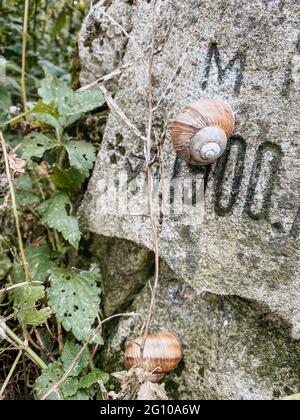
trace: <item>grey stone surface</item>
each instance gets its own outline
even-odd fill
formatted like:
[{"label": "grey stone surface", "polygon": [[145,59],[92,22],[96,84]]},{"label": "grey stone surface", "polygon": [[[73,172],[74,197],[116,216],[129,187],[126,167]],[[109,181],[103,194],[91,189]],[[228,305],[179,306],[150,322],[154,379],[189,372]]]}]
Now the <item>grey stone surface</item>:
[{"label": "grey stone surface", "polygon": [[[299,0],[276,1],[257,0],[250,3],[246,0],[205,2],[198,0],[181,1],[168,0],[161,2],[158,27],[154,35],[158,42],[164,38],[178,3],[182,3],[182,9],[163,52],[154,57],[154,99],[160,98],[190,41],[189,56],[165,106],[156,114],[155,125],[160,128],[191,100],[202,97],[217,98],[227,101],[236,113],[236,128],[226,153],[219,162],[207,171],[208,182],[205,194],[205,222],[186,225],[179,219],[166,218],[163,226],[161,256],[181,280],[189,284],[200,293],[206,291],[220,295],[237,295],[267,305],[270,310],[289,321],[294,337],[300,337],[300,283],[299,244],[300,222],[299,197],[299,92],[300,88],[299,73],[300,48],[299,27]],[[148,217],[121,215],[103,215],[99,182],[107,175],[114,177],[116,169],[128,171],[131,179],[144,171],[144,161],[138,157],[143,154],[143,142],[135,136],[116,115],[111,114],[108,120],[102,145],[80,216],[82,223],[91,231],[104,235],[128,239],[152,249],[151,231]],[[151,29],[150,3],[146,1],[135,2],[115,1],[106,11],[127,28],[132,27],[130,35],[135,42],[128,42],[115,26],[110,24],[102,25],[100,32],[95,25],[102,4],[96,5],[87,18],[81,33],[80,54],[83,67],[82,82],[90,81],[111,69],[120,59],[126,63],[149,45]],[[139,62],[121,77],[115,99],[133,122],[144,132],[148,116],[146,96],[147,76],[144,63]],[[177,160],[172,149],[169,130],[163,152],[166,176],[170,178],[175,175],[183,180],[205,172]],[[84,39],[91,40],[84,46]]]},{"label": "grey stone surface", "polygon": [[[178,368],[164,378],[169,399],[216,399],[220,400],[235,399],[253,400],[258,399],[278,399],[299,391],[300,369],[299,361],[300,351],[298,342],[290,338],[287,325],[275,317],[270,315],[266,308],[256,303],[251,303],[237,297],[221,297],[208,293],[200,294],[182,281],[164,277],[160,284],[158,295],[158,301],[152,326],[152,331],[168,330],[175,332],[182,341],[184,348],[184,357]],[[142,322],[136,318],[122,319],[116,331],[110,338],[102,359],[103,367],[111,372],[124,369],[122,358],[126,342],[140,334]],[[139,313],[146,315],[149,299],[149,289],[147,288],[134,301],[132,309]]]},{"label": "grey stone surface", "polygon": [[[78,40],[79,54],[81,65],[81,72],[80,79],[82,84],[86,84],[92,82],[97,78],[109,73],[117,68],[125,54],[128,39],[119,26],[113,24],[111,20],[104,14],[107,10],[109,4],[109,15],[117,21],[127,33],[131,31],[131,23],[132,5],[130,0],[114,0],[113,2],[105,0],[100,0],[88,15],[83,23],[81,32]],[[109,83],[110,89],[114,91],[118,86],[116,78]]]},{"label": "grey stone surface", "polygon": [[102,281],[103,303],[105,316],[110,316],[115,312],[122,309],[132,302],[134,298],[141,290],[146,283],[149,277],[154,271],[154,256],[152,252],[147,249],[129,241],[114,238],[100,237],[97,234],[93,239],[91,250],[92,254],[96,259],[101,268]]}]

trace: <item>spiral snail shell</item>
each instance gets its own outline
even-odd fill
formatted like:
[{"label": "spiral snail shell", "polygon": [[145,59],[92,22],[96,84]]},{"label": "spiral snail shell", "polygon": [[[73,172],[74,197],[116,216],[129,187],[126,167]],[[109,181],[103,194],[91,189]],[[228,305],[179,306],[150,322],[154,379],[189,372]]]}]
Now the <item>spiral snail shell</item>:
[{"label": "spiral snail shell", "polygon": [[170,332],[164,331],[166,332],[160,332],[153,334],[148,334],[145,344],[142,359],[141,356],[141,346],[143,342],[143,337],[141,336],[128,343],[125,350],[125,363],[128,368],[135,367],[141,367],[152,374],[148,377],[150,382],[158,382],[164,377],[165,373],[169,372],[175,368],[182,358],[182,347],[180,342],[176,336]]},{"label": "spiral snail shell", "polygon": [[174,119],[171,130],[172,143],[177,155],[188,163],[194,165],[207,165],[217,160],[225,150],[228,137],[231,135],[234,128],[234,115],[230,106],[218,100],[206,99],[201,99],[192,102]]}]

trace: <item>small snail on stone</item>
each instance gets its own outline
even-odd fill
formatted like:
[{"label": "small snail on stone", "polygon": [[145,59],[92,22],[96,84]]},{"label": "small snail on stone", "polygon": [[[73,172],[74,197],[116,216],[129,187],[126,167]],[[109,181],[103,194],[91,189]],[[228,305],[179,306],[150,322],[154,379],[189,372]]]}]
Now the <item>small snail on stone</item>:
[{"label": "small snail on stone", "polygon": [[177,116],[173,122],[171,132],[172,142],[177,155],[188,163],[194,165],[207,165],[217,160],[225,150],[228,137],[231,135],[234,127],[234,115],[230,106],[218,100],[204,99],[200,99],[191,103]]},{"label": "small snail on stone", "polygon": [[169,372],[175,368],[182,358],[182,347],[180,342],[176,336],[170,332],[164,331],[166,332],[160,332],[153,334],[149,334],[147,337],[143,353],[143,358],[141,358],[141,347],[143,340],[142,336],[128,343],[125,350],[125,362],[128,368],[137,367],[143,367],[147,372],[151,372],[149,379],[150,382],[159,382],[164,377],[165,373]]}]

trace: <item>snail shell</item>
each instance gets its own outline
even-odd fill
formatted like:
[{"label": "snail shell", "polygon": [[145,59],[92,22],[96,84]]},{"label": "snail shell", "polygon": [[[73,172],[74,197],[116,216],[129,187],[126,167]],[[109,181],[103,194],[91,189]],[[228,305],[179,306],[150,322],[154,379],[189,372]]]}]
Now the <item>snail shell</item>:
[{"label": "snail shell", "polygon": [[147,372],[152,372],[148,380],[152,382],[157,382],[163,378],[166,373],[174,369],[178,364],[182,358],[182,347],[180,342],[176,336],[168,331],[150,334],[147,337],[143,353],[143,358],[141,358],[141,346],[144,338],[141,336],[128,343],[125,350],[125,362],[128,368],[135,367],[143,367]]},{"label": "snail shell", "polygon": [[189,164],[196,165],[207,165],[217,160],[225,150],[228,137],[231,135],[234,128],[234,115],[230,106],[218,100],[204,99],[200,99],[189,104],[175,119],[172,125],[171,134],[173,146],[178,156]]}]

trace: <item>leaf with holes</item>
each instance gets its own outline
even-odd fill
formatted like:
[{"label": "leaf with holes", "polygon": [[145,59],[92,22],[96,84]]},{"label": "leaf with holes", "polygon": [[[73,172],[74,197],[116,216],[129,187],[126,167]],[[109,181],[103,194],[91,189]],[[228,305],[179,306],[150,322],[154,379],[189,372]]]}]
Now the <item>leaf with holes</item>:
[{"label": "leaf with holes", "polygon": [[18,316],[22,321],[26,325],[32,325],[36,326],[41,325],[50,317],[52,312],[50,308],[44,308],[40,310],[32,309],[32,307],[36,305],[38,301],[44,298],[45,294],[45,290],[43,286],[37,286],[27,285],[14,291],[14,307],[18,311]]},{"label": "leaf with holes", "polygon": [[21,144],[21,148],[20,148],[22,155],[23,159],[28,159],[33,157],[42,158],[46,150],[49,150],[53,148],[58,146],[55,140],[51,139],[45,135],[36,131],[35,133],[32,133],[25,137]]},{"label": "leaf with holes", "polygon": [[68,116],[76,114],[80,114],[88,112],[103,105],[105,101],[102,95],[99,90],[92,90],[94,91],[77,92],[73,92],[65,96],[64,101],[60,108],[60,113],[64,116]]},{"label": "leaf with holes", "polygon": [[95,148],[92,144],[82,141],[71,141],[65,145],[65,147],[68,153],[70,165],[75,168],[86,177],[90,176],[89,175],[89,171],[93,168],[93,164],[96,158],[96,153]]},{"label": "leaf with holes", "polygon": [[[61,358],[62,362],[63,362],[64,370],[67,371],[69,367],[79,352],[81,350],[82,346],[72,341],[68,340],[67,340],[65,344]],[[77,376],[88,366],[89,362],[89,354],[87,349],[85,349],[85,350],[81,356],[70,373],[70,376]]]},{"label": "leaf with holes", "polygon": [[[34,385],[35,397],[39,400],[62,378],[65,373],[61,361],[56,361],[56,362],[49,364],[47,369],[44,369]],[[50,397],[49,395],[48,400],[63,400],[71,396],[75,395],[78,390],[78,381],[74,378],[67,378],[67,379],[60,389],[59,394],[55,391]]]},{"label": "leaf with holes", "polygon": [[[100,289],[96,284],[101,279],[98,268],[93,267],[88,271],[75,272],[69,269],[59,268],[54,268],[50,271],[51,275],[50,278],[51,284],[48,290],[48,301],[55,312],[58,320],[62,322],[63,327],[68,331],[71,331],[78,340],[87,340],[92,331],[92,326],[95,320],[99,310],[100,300]],[[96,336],[93,341],[102,344],[102,338]]]},{"label": "leaf with holes", "polygon": [[67,211],[67,207],[71,207],[71,203],[69,198],[67,194],[63,192],[55,192],[50,198],[39,205],[37,209],[42,217],[41,222],[45,225],[62,233],[63,237],[72,245],[77,249],[79,242],[81,236],[78,224],[77,219],[73,216]]}]

